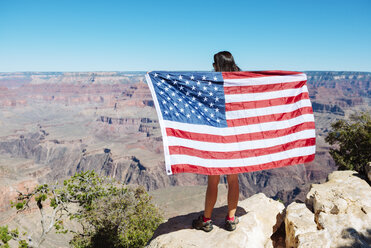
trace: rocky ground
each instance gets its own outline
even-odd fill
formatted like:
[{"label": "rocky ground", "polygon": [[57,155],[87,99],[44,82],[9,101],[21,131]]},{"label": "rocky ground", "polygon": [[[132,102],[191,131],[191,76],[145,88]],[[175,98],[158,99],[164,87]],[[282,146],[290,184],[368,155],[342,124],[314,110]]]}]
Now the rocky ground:
[{"label": "rocky ground", "polygon": [[223,228],[226,208],[216,208],[213,213],[214,229],[208,233],[198,230],[192,229],[191,224],[192,219],[196,218],[202,211],[177,216],[169,219],[158,228],[147,247],[151,248],[170,247],[262,247],[282,247],[293,248],[316,247],[326,248],[345,247],[371,247],[371,186],[353,171],[337,171],[330,174],[326,183],[320,184],[313,184],[310,191],[307,195],[305,204],[293,202],[286,209],[283,204],[267,197],[262,193],[256,194],[238,203],[237,215],[240,221],[235,231],[229,232]]}]

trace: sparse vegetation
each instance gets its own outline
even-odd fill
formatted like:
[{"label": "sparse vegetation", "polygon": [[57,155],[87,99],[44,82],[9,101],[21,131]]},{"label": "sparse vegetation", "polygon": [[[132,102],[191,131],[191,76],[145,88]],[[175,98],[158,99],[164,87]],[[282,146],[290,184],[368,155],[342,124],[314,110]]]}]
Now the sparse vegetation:
[{"label": "sparse vegetation", "polygon": [[350,116],[349,120],[339,120],[331,124],[332,129],[329,133],[325,140],[331,145],[330,154],[338,166],[339,170],[354,170],[358,172],[362,175],[365,175],[365,168],[368,162],[371,162],[371,118],[370,114],[366,112],[362,112]]},{"label": "sparse vegetation", "polygon": [[[143,247],[152,236],[154,231],[162,221],[162,216],[158,209],[151,202],[151,198],[147,193],[143,187],[131,187],[120,184],[112,179],[99,177],[94,171],[77,173],[63,182],[63,186],[59,187],[56,185],[51,186],[44,184],[37,187],[31,192],[24,193],[19,192],[18,198],[16,202],[12,202],[12,206],[20,212],[29,208],[32,201],[35,201],[41,215],[41,220],[42,232],[36,243],[32,240],[28,243],[24,241],[24,247],[39,247],[45,239],[45,237],[53,228],[59,233],[73,232],[74,236],[70,243],[72,247],[80,248],[95,247]],[[1,227],[0,237],[5,246],[12,239],[18,238],[18,231],[9,231],[7,227]],[[67,229],[63,220],[67,218],[77,222],[83,227],[79,231]],[[52,207],[52,212],[47,216],[44,208],[48,206]]]}]

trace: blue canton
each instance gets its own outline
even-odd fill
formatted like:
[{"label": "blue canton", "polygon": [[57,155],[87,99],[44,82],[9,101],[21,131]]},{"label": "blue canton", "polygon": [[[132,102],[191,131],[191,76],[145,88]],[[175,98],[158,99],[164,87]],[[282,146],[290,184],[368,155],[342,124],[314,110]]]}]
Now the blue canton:
[{"label": "blue canton", "polygon": [[227,127],[225,112],[225,102],[222,73],[218,72],[168,72],[154,71],[149,73],[157,98],[161,111],[164,120],[176,121],[186,123],[206,125],[218,127]]}]

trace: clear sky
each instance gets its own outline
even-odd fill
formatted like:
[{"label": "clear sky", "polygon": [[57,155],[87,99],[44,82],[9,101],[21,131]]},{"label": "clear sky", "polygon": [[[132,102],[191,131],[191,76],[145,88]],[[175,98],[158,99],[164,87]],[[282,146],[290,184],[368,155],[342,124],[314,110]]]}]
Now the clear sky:
[{"label": "clear sky", "polygon": [[177,0],[166,1],[156,0],[141,1],[141,0],[122,1],[104,0],[0,0],[0,72],[23,71],[128,71],[167,70],[212,70],[212,54],[222,50],[231,51],[238,65],[244,70],[264,70],[271,69],[294,70],[330,70],[371,71],[371,0],[273,0],[269,1],[257,0],[253,1],[243,0],[239,1]]}]

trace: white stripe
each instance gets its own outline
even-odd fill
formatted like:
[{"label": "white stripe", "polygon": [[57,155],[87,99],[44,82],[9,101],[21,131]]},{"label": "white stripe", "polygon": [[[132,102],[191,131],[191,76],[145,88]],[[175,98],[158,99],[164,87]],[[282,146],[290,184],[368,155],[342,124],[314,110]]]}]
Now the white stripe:
[{"label": "white stripe", "polygon": [[296,96],[304,92],[308,92],[307,86],[305,84],[304,86],[300,88],[288,89],[276,91],[267,92],[255,93],[235,94],[229,94],[225,95],[225,102],[228,103],[234,102],[255,101],[271,99],[286,97]]},{"label": "white stripe", "polygon": [[282,152],[254,157],[245,158],[237,159],[224,159],[226,160],[218,159],[205,159],[197,157],[186,155],[171,155],[171,164],[188,164],[210,168],[215,167],[219,168],[224,167],[236,167],[249,166],[263,164],[268,163],[273,161],[277,161],[289,158],[310,155],[315,153],[315,146],[296,148]]},{"label": "white stripe", "polygon": [[259,77],[255,78],[251,78],[231,79],[224,79],[224,86],[228,87],[229,86],[241,86],[262,85],[271,84],[282,83],[286,83],[299,81],[303,81],[307,80],[307,76],[304,74],[295,74],[297,75],[279,76]]},{"label": "white stripe", "polygon": [[315,129],[310,129],[274,138],[257,140],[239,142],[231,143],[216,143],[192,140],[183,138],[168,136],[168,142],[169,146],[182,146],[186,147],[205,151],[218,152],[241,151],[241,150],[254,149],[265,148],[285,144],[289,142],[301,139],[315,138]]},{"label": "white stripe", "polygon": [[268,115],[282,113],[288,113],[303,107],[311,107],[311,103],[309,99],[303,99],[303,100],[296,102],[292,104],[281,105],[269,107],[254,109],[247,109],[231,111],[226,112],[226,119],[229,120],[244,118],[254,117]]},{"label": "white stripe", "polygon": [[302,123],[309,122],[314,122],[314,118],[313,114],[306,114],[287,120],[270,122],[264,123],[253,124],[244,126],[230,127],[224,127],[222,128],[203,125],[184,123],[166,120],[162,121],[166,127],[185,131],[203,134],[220,135],[225,136],[243,134],[275,130],[283,129],[291,127]]}]

